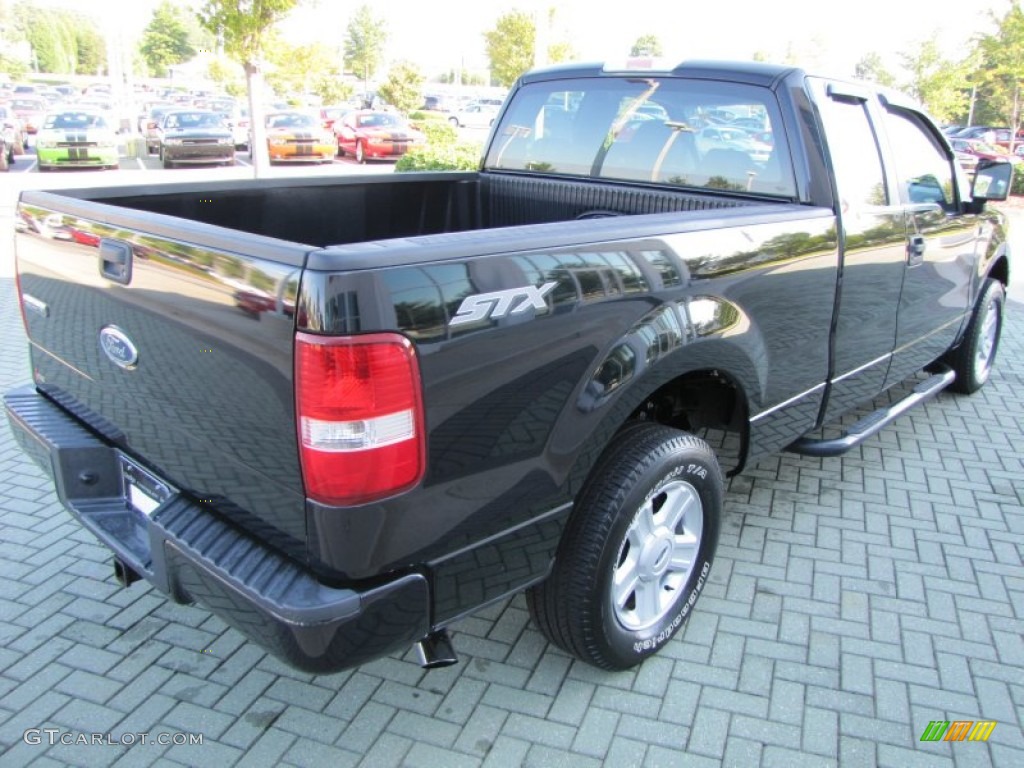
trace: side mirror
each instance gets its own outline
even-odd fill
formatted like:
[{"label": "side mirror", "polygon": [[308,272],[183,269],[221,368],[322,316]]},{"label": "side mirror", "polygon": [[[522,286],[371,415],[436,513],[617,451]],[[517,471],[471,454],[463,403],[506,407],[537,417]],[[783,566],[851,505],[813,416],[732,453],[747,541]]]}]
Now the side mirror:
[{"label": "side mirror", "polygon": [[1010,192],[1013,170],[1013,164],[1006,161],[980,160],[976,169],[972,187],[972,197],[975,202],[982,203],[986,201],[1002,201],[1006,200]]}]

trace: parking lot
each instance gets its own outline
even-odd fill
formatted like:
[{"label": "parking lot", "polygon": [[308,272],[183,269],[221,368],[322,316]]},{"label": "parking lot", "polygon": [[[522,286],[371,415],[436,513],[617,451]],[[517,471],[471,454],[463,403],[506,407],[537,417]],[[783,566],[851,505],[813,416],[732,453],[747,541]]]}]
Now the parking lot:
[{"label": "parking lot", "polygon": [[[492,607],[452,627],[461,663],[425,673],[407,652],[338,675],[314,676],[290,670],[201,609],[174,605],[143,583],[124,590],[114,580],[110,555],[58,505],[48,479],[16,448],[5,420],[0,425],[0,757],[2,765],[121,765],[454,766],[928,766],[1024,766],[1024,438],[1024,305],[1014,289],[996,369],[989,384],[973,398],[943,393],[842,458],[817,459],[785,455],[758,463],[729,484],[719,552],[702,598],[688,624],[661,653],[630,672],[597,672],[549,646],[530,622],[521,596]],[[29,381],[26,344],[15,299],[10,238],[13,180],[0,186],[0,227],[6,234],[0,264],[0,389]],[[931,721],[994,721],[990,738],[983,742],[921,741]],[[76,185],[114,178],[115,172],[68,173]],[[317,172],[364,172],[347,159]],[[140,158],[121,158],[132,179],[154,178],[131,164]],[[33,172],[25,156],[11,171]]]}]

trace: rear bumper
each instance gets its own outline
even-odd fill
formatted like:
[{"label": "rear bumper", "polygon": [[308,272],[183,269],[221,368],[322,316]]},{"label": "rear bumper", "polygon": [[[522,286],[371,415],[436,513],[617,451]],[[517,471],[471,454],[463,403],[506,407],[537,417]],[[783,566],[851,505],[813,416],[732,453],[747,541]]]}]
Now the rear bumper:
[{"label": "rear bumper", "polygon": [[429,632],[429,592],[425,576],[413,572],[365,589],[329,587],[317,581],[311,573],[143,470],[143,474],[155,480],[164,499],[148,516],[130,504],[130,478],[132,464],[124,453],[97,437],[72,416],[30,386],[5,393],[4,406],[18,444],[53,478],[58,498],[67,509],[125,563],[176,602],[198,602],[257,643],[299,669],[322,674],[344,669],[409,646]]}]

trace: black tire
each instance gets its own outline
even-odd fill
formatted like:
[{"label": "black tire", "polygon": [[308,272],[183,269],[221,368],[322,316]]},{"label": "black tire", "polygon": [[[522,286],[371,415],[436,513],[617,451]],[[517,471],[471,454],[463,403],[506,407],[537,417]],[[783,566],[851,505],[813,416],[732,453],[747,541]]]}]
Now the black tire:
[{"label": "black tire", "polygon": [[642,423],[621,432],[598,461],[579,496],[560,543],[552,572],[546,581],[527,590],[527,603],[533,620],[551,642],[580,659],[603,669],[624,669],[635,666],[663,646],[683,624],[706,583],[718,541],[724,493],[722,473],[711,446],[692,435],[660,425]]},{"label": "black tire", "polygon": [[988,277],[983,284],[961,344],[947,354],[946,361],[957,375],[950,389],[963,394],[971,394],[979,390],[989,379],[995,360],[1002,328],[1005,303],[1005,291],[1001,282]]},{"label": "black tire", "polygon": [[355,147],[355,159],[357,163],[362,164],[366,164],[366,159],[363,147],[363,144],[361,140],[357,140]]}]

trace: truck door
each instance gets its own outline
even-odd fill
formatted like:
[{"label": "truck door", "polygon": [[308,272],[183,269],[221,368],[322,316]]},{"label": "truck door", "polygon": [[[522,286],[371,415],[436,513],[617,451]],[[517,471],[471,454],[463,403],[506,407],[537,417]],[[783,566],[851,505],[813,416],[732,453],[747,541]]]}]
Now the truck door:
[{"label": "truck door", "polygon": [[902,206],[894,199],[895,191],[885,173],[879,141],[872,118],[871,92],[865,88],[813,79],[809,81],[818,103],[835,184],[836,205],[842,256],[837,292],[829,386],[824,419],[828,423],[846,411],[870,399],[883,389],[896,339],[897,313],[904,270],[906,233]]},{"label": "truck door", "polygon": [[953,159],[928,119],[911,110],[887,104],[882,117],[888,140],[889,160],[896,177],[899,199],[905,213],[907,233],[904,275],[899,307],[895,350],[886,385],[894,385],[940,357],[956,339],[969,309],[978,222],[976,215],[962,213],[959,182]]}]

